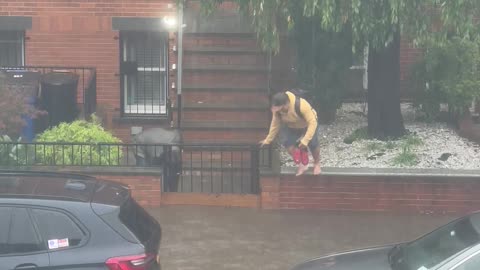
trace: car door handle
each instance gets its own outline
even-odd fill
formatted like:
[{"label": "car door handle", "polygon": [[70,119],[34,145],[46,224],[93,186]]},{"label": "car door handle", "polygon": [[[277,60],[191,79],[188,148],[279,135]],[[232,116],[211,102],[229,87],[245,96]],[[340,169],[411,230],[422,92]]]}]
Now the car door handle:
[{"label": "car door handle", "polygon": [[15,267],[15,270],[32,270],[37,269],[37,265],[33,264],[28,264],[28,263],[26,264],[21,264]]}]

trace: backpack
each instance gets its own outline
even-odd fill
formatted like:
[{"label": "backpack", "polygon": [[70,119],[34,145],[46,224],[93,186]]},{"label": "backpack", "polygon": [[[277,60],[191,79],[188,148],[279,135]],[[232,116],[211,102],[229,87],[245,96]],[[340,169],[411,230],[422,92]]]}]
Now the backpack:
[{"label": "backpack", "polygon": [[297,88],[293,88],[295,89],[288,90],[295,95],[295,111],[297,115],[304,119],[305,119],[300,109],[300,101],[302,98],[306,100],[311,99],[311,93],[308,91],[303,89]]}]

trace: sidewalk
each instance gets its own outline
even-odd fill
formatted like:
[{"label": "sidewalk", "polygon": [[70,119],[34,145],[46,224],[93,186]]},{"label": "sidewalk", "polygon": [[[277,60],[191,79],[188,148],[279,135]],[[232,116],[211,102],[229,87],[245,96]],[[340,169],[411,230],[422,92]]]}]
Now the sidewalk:
[{"label": "sidewalk", "polygon": [[247,269],[258,270],[288,270],[296,263],[333,252],[401,241],[411,240],[454,218],[445,216],[403,216],[380,213],[335,213],[308,211],[263,211],[251,209],[221,208],[175,206],[148,210],[161,222],[163,233],[161,250],[162,270],[243,270]]}]

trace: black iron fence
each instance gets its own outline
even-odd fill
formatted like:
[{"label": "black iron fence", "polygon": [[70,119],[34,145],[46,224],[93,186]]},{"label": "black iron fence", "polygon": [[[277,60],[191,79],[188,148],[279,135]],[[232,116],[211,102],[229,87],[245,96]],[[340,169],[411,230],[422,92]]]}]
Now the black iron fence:
[{"label": "black iron fence", "polygon": [[[42,90],[39,86],[44,82],[55,80],[60,81],[64,80],[66,76],[70,76],[74,81],[72,88],[72,95],[76,106],[77,112],[83,117],[87,118],[96,111],[97,92],[96,85],[96,69],[91,67],[72,67],[50,66],[0,66],[0,73],[5,73],[7,82],[11,87],[22,88],[31,88],[32,91],[38,91],[40,95],[45,94],[45,89]],[[38,90],[34,89],[38,86]]]},{"label": "black iron fence", "polygon": [[270,148],[260,148],[256,145],[206,145],[184,144],[179,145],[165,144],[96,144],[36,142],[32,143],[18,142],[0,142],[0,167],[7,167],[59,167],[131,167],[160,168],[163,174],[163,190],[169,192],[222,193],[255,194],[259,192],[260,169],[271,167],[272,154]]}]

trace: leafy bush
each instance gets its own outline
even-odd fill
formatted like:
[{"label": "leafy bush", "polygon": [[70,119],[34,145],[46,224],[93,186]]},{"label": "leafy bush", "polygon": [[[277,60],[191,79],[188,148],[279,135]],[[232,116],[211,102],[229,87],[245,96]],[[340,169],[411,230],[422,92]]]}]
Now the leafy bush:
[{"label": "leafy bush", "polygon": [[28,101],[25,93],[21,91],[8,88],[0,74],[0,97],[1,95],[0,104],[0,134],[5,134],[11,137],[18,137],[22,128],[26,125],[25,117],[34,119],[45,112],[38,110]]},{"label": "leafy bush", "polygon": [[453,38],[444,43],[426,42],[422,46],[425,52],[424,57],[414,66],[412,80],[414,90],[416,94],[416,105],[425,113],[428,120],[436,120],[440,113],[441,104],[447,104],[450,116],[455,119],[464,114],[471,103],[475,98],[480,96],[480,78],[479,74],[480,58],[480,43],[458,38]]},{"label": "leafy bush", "polygon": [[[71,123],[63,123],[44,132],[37,137],[36,142],[45,142],[45,145],[41,145],[37,146],[36,153],[37,159],[44,164],[51,165],[100,165],[104,166],[113,165],[118,165],[121,160],[123,155],[121,146],[115,145],[110,145],[121,143],[121,140],[115,137],[109,132],[104,130],[98,122],[97,118],[93,117],[92,123],[82,120],[78,120]],[[51,143],[63,143],[66,145],[56,145]],[[76,143],[82,145],[72,145]]]}]

